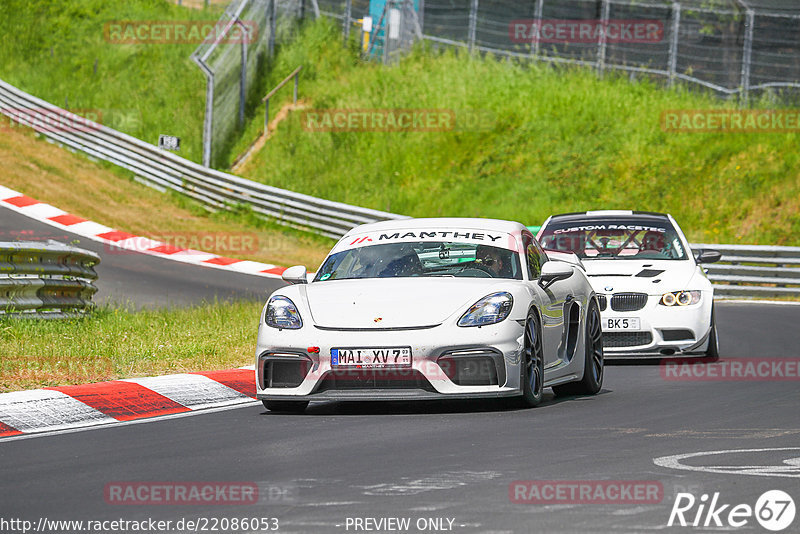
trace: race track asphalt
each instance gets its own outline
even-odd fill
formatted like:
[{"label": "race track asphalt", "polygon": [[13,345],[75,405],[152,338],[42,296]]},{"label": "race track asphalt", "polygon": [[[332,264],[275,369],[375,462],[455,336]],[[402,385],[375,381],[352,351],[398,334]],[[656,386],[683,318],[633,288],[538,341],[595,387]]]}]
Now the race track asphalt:
[{"label": "race track asphalt", "polygon": [[[451,518],[453,532],[531,532],[564,533],[680,531],[701,532],[703,528],[666,527],[677,492],[690,491],[697,497],[720,491],[720,502],[753,505],[764,490],[783,489],[800,503],[800,469],[796,460],[800,457],[800,391],[797,381],[664,381],[658,365],[609,365],[602,394],[594,397],[557,399],[548,393],[545,404],[530,410],[505,409],[501,404],[469,402],[350,404],[325,403],[311,406],[305,416],[268,414],[260,404],[195,416],[0,443],[0,518],[80,520],[101,520],[278,518],[281,532],[354,532],[355,518],[411,518],[410,532],[420,532],[415,522],[425,518]],[[800,306],[717,304],[723,358],[796,358]],[[663,488],[662,502],[623,504],[524,504],[509,502],[509,485],[516,480],[638,480],[659,482]],[[252,481],[260,487],[259,503],[248,505],[111,505],[104,500],[104,486],[123,481],[166,482]],[[678,470],[654,464],[655,457],[705,451],[793,447],[793,451],[771,451],[693,460],[698,466],[714,464],[784,466],[783,477]],[[748,532],[764,531],[751,517]],[[686,517],[693,520],[696,507]]]},{"label": "race track asphalt", "polygon": [[[0,440],[0,532],[20,532],[25,520],[42,532],[70,532],[76,529],[46,524],[55,520],[100,521],[173,521],[168,529],[147,528],[138,532],[177,532],[180,519],[196,521],[209,532],[267,532],[261,528],[233,529],[229,519],[277,518],[282,533],[392,532],[535,533],[704,532],[705,527],[666,527],[677,493],[688,492],[698,498],[719,492],[719,503],[753,505],[765,490],[783,489],[800,505],[800,391],[797,380],[666,381],[658,365],[608,365],[602,393],[594,397],[554,398],[547,389],[545,403],[531,410],[510,409],[494,402],[364,403],[322,403],[312,405],[304,416],[268,413],[258,402],[234,409],[69,433]],[[154,257],[106,256],[99,272],[103,299],[121,299],[135,294],[137,305],[181,304],[210,298],[260,298],[274,281],[177,264]],[[722,359],[754,358],[770,362],[798,357],[800,306],[717,303]],[[583,504],[562,500],[554,504],[514,503],[508,498],[511,483],[518,481],[650,481],[664,490],[657,502]],[[223,501],[191,505],[136,504],[123,505],[105,500],[104,490],[129,481],[149,483],[221,482],[256,483],[261,494],[256,504],[237,505]],[[694,470],[657,465],[653,459],[671,455],[757,448],[762,451],[706,456],[683,461]],[[409,518],[410,529],[356,529],[357,519]],[[725,531],[766,532],[751,516],[746,527]],[[0,209],[0,224],[17,224],[14,213]],[[27,226],[39,232],[64,233],[30,221]],[[80,245],[102,253],[103,245],[83,240]],[[107,524],[106,532],[123,532],[123,526]],[[443,522],[438,529],[422,522],[428,518]],[[785,532],[798,532],[800,517]],[[698,511],[696,506],[685,515],[690,522]]]}]

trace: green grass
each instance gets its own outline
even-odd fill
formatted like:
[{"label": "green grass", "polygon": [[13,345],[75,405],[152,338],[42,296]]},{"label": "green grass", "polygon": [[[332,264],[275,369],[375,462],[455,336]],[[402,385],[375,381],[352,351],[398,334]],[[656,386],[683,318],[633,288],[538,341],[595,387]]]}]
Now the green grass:
[{"label": "green grass", "polygon": [[205,79],[200,69],[188,59],[197,44],[110,44],[104,36],[104,24],[117,21],[217,20],[221,12],[220,5],[204,10],[188,9],[163,0],[127,0],[123,1],[89,0],[3,0],[0,4],[0,31],[4,37],[0,53],[0,78],[53,104],[75,110],[99,110],[102,123],[154,144],[161,133],[182,137],[182,155],[197,162],[202,156],[201,142],[205,95]]},{"label": "green grass", "polygon": [[101,308],[90,318],[58,321],[0,320],[0,392],[48,386],[84,383],[130,377],[231,368],[251,364],[254,356],[258,318],[263,303],[254,302],[216,303],[183,309],[131,312],[119,309]]},{"label": "green grass", "polygon": [[[581,68],[560,68],[453,52],[437,53],[419,49],[392,67],[360,62],[354,45],[344,47],[338,25],[322,21],[305,27],[300,38],[281,49],[270,72],[270,87],[301,63],[300,95],[314,109],[433,108],[488,111],[496,119],[489,131],[320,133],[304,131],[297,111],[279,125],[277,133],[248,166],[247,178],[334,200],[415,216],[470,216],[506,218],[539,225],[549,214],[590,209],[638,209],[673,213],[692,241],[800,245],[800,156],[797,133],[666,133],[659,124],[662,110],[728,108],[735,105],[684,87],[669,91],[657,82],[608,74],[600,81],[594,71]],[[236,149],[240,152],[257,134],[263,118],[255,116]],[[292,97],[288,88],[271,109]],[[775,107],[758,101],[753,107]]]},{"label": "green grass", "polygon": [[[592,70],[543,65],[453,52],[437,53],[419,49],[391,67],[360,61],[355,40],[344,46],[339,24],[323,20],[305,25],[297,39],[286,39],[267,67],[266,81],[255,92],[264,94],[298,65],[305,66],[300,79],[300,96],[313,108],[425,108],[486,111],[495,119],[486,131],[325,133],[304,131],[297,111],[280,124],[276,135],[248,166],[245,176],[268,184],[339,201],[415,216],[475,216],[513,219],[537,225],[552,213],[589,209],[624,208],[671,212],[694,241],[800,245],[800,155],[797,134],[664,133],[659,126],[662,110],[721,108],[734,106],[695,89],[666,90],[660,83],[608,73],[601,81]],[[183,156],[200,160],[205,82],[199,69],[188,59],[196,45],[114,45],[104,41],[103,23],[118,20],[217,19],[219,11],[186,10],[162,0],[111,2],[104,0],[6,0],[0,4],[0,29],[6,37],[0,52],[0,77],[55,104],[103,110],[106,123],[153,143],[161,132],[183,137]],[[263,107],[252,108],[245,131],[219,163],[225,167],[255,139],[263,125]],[[273,114],[292,97],[288,86],[271,103]],[[753,107],[773,107],[766,100]]]}]

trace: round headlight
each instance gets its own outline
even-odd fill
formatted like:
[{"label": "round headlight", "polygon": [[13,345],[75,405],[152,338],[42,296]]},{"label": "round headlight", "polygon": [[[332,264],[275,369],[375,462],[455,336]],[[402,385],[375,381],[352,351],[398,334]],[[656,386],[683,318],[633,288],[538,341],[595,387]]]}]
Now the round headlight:
[{"label": "round headlight", "polygon": [[674,306],[676,303],[676,299],[674,294],[672,293],[667,293],[662,296],[662,303],[667,306]]},{"label": "round headlight", "polygon": [[677,301],[679,305],[684,306],[691,304],[692,298],[692,296],[690,292],[686,291],[683,291],[678,294]]}]

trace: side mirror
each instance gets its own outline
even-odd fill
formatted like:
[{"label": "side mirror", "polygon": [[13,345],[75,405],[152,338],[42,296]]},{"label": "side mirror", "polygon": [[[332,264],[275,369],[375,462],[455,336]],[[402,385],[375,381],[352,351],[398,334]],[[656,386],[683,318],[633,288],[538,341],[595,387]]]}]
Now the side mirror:
[{"label": "side mirror", "polygon": [[696,261],[698,264],[709,263],[713,263],[719,261],[723,255],[719,251],[711,249],[703,249],[699,251],[696,257]]},{"label": "side mirror", "polygon": [[282,279],[287,282],[293,284],[307,284],[307,270],[305,266],[301,265],[297,265],[286,269],[282,275]]},{"label": "side mirror", "polygon": [[538,282],[541,287],[546,290],[549,286],[558,281],[567,279],[574,274],[573,266],[567,263],[558,261],[548,261],[543,264],[540,276]]}]

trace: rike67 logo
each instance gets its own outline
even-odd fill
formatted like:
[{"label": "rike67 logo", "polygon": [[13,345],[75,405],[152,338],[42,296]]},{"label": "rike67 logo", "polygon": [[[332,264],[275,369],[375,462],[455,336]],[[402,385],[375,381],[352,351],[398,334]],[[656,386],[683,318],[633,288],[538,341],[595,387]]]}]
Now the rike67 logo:
[{"label": "rike67 logo", "polygon": [[692,493],[678,493],[669,518],[667,526],[716,527],[738,528],[748,526],[752,527],[753,518],[764,528],[771,531],[782,531],[793,523],[796,511],[795,504],[791,496],[782,490],[771,490],[762,494],[757,500],[754,507],[748,504],[723,504],[720,500],[720,493],[716,492],[709,498],[709,494],[703,494],[698,500]]}]

